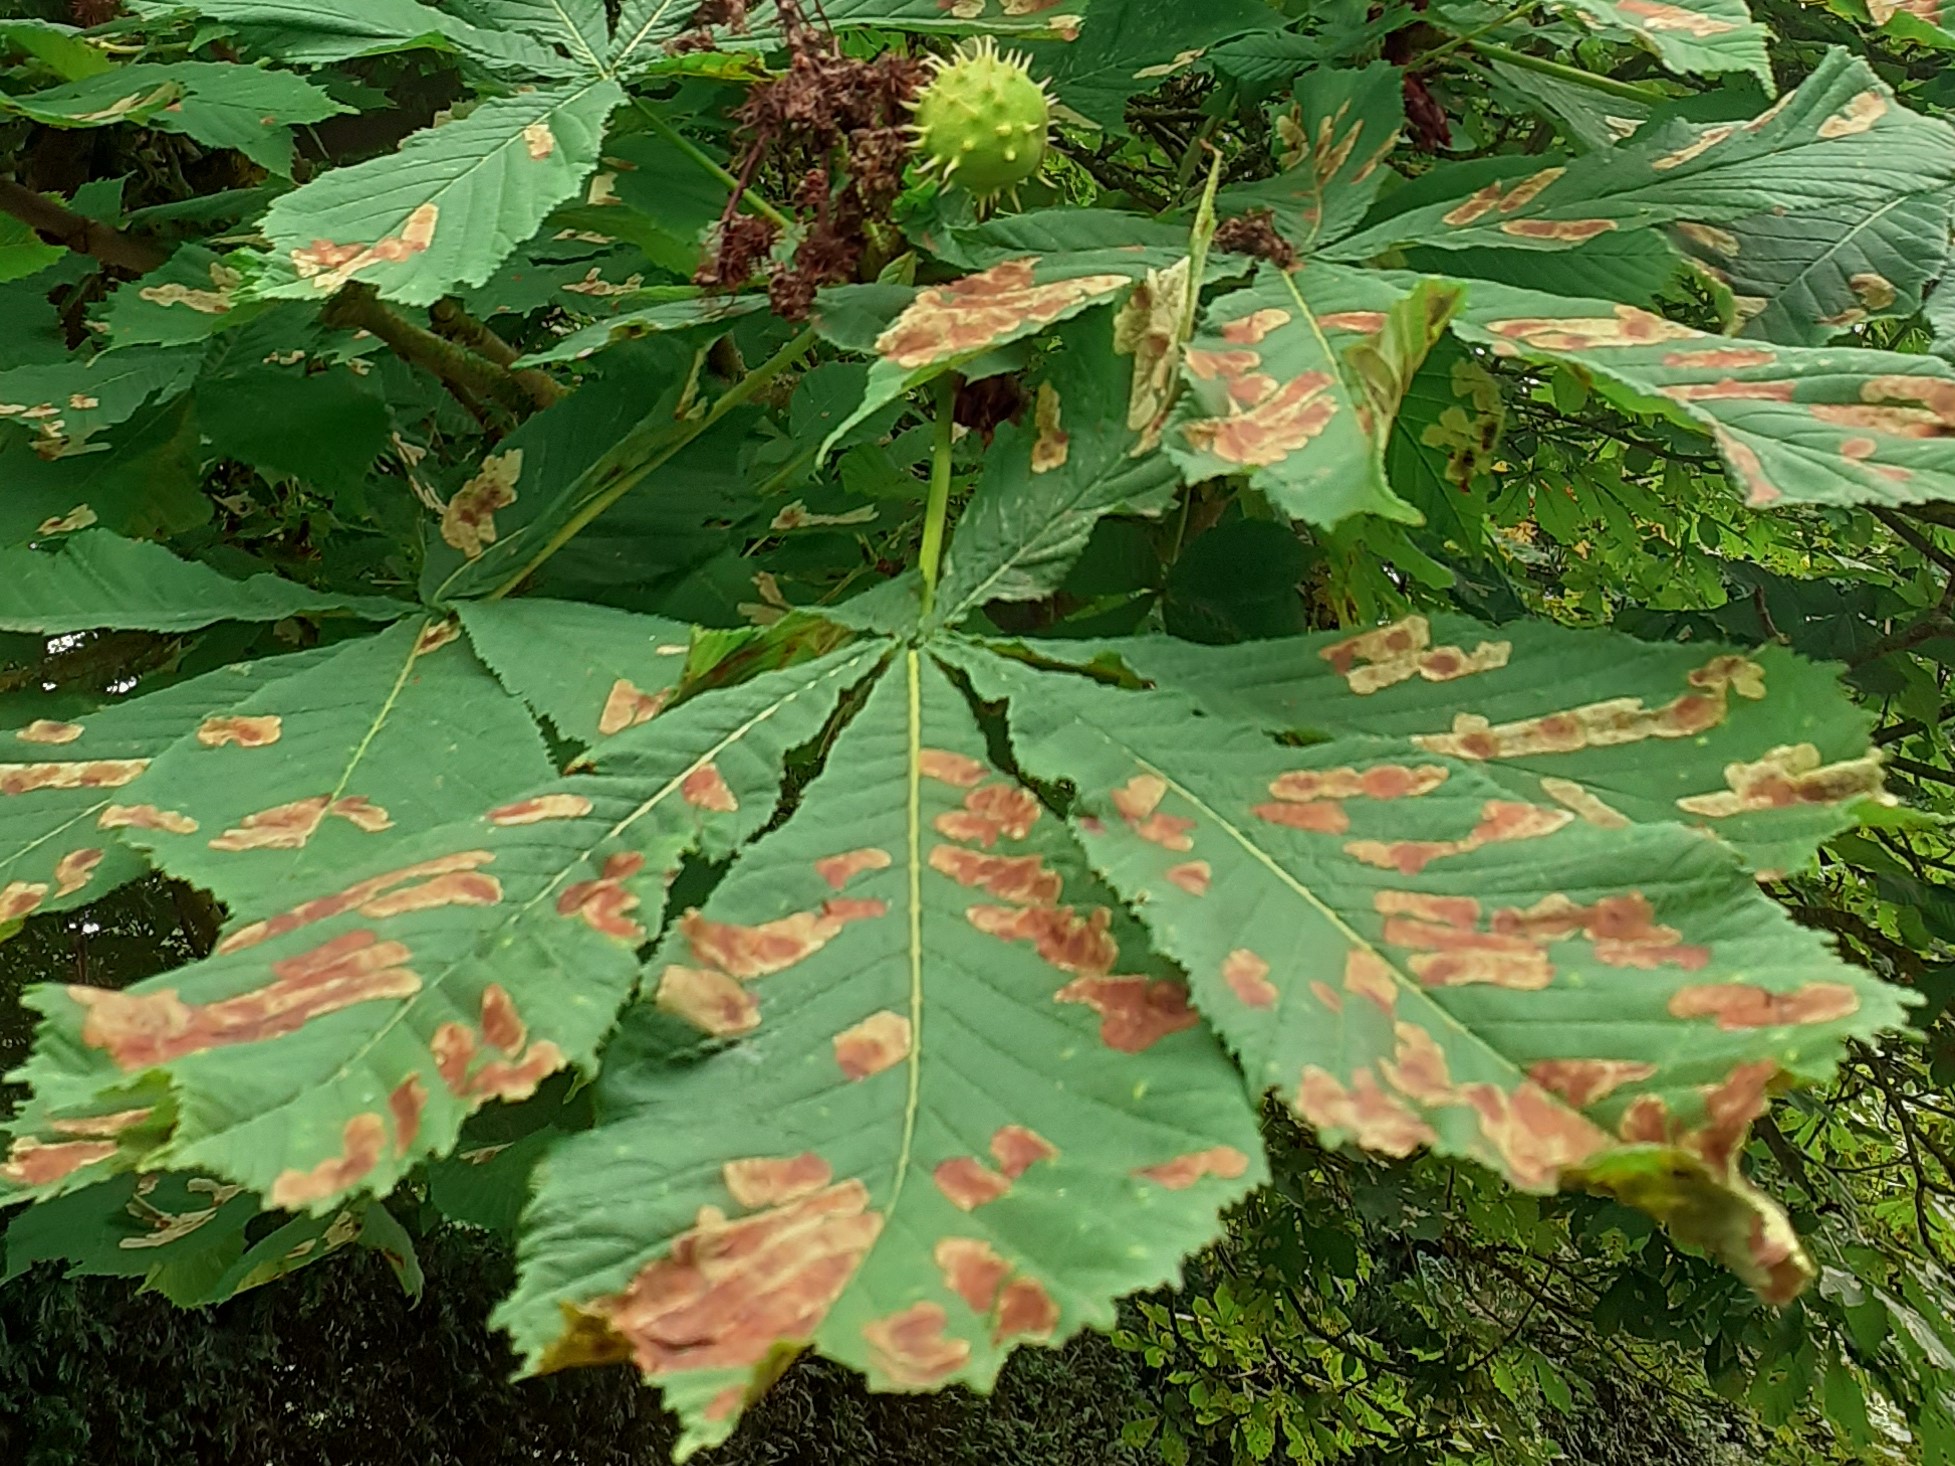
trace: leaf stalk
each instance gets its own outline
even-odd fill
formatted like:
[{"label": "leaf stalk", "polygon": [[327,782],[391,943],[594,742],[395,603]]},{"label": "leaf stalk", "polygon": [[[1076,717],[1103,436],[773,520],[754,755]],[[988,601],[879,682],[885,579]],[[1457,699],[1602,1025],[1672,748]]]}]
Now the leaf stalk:
[{"label": "leaf stalk", "polygon": [[935,429],[933,439],[931,476],[919,560],[919,569],[922,579],[921,616],[927,621],[932,609],[939,577],[947,522],[951,473],[951,454],[954,420],[955,372],[947,372],[937,379],[935,395]]}]

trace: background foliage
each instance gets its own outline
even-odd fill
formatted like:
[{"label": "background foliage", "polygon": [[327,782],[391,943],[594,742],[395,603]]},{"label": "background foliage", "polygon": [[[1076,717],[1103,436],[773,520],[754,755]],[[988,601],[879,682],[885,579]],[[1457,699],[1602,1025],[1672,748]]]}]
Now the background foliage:
[{"label": "background foliage", "polygon": [[[648,1459],[738,1433],[710,1459],[1532,1461],[1955,1459],[1951,1306],[1947,660],[1955,647],[1955,389],[1944,273],[1955,168],[1944,28],[1934,4],[1339,4],[838,0],[831,4],[46,0],[0,16],[0,687],[23,751],[0,769],[0,899],[16,1086],[0,1330],[0,1444],[32,1461],[354,1451],[401,1394],[361,1351],[452,1380],[453,1415],[582,1460]],[[985,207],[908,166],[904,103],[963,35],[1021,44],[1057,104],[1041,175]],[[683,1424],[616,1368],[515,1385],[483,1325],[493,1315],[528,1366],[635,1360]],[[797,1346],[808,1340],[882,1389],[1001,1384],[898,1404]],[[710,1282],[703,1324],[669,1299]]]}]

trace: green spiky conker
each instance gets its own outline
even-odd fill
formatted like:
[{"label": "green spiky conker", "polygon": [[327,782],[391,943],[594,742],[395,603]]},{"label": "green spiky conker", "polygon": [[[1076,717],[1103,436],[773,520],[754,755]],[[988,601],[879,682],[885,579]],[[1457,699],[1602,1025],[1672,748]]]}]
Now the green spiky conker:
[{"label": "green spiky conker", "polygon": [[933,81],[918,94],[913,109],[913,133],[916,151],[927,169],[981,197],[998,194],[1029,178],[1038,169],[1046,147],[1051,105],[1042,85],[1033,79],[1023,56],[1001,54],[988,36],[949,62],[939,62]]}]

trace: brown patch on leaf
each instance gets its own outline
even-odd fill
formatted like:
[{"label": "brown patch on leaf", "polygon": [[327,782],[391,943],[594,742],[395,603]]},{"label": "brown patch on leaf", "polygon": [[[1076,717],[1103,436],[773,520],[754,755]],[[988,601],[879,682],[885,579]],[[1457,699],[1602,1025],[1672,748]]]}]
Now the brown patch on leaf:
[{"label": "brown patch on leaf", "polygon": [[321,297],[336,291],[359,273],[379,264],[402,262],[430,247],[439,216],[438,205],[431,201],[420,204],[407,216],[398,235],[385,236],[371,244],[341,244],[319,238],[309,245],[289,252],[300,279],[310,279]]},{"label": "brown patch on leaf", "polygon": [[1492,844],[1551,836],[1574,820],[1572,812],[1510,801],[1490,800],[1483,805],[1480,822],[1463,838],[1446,841],[1392,841],[1362,840],[1346,843],[1345,852],[1360,862],[1409,875],[1417,875],[1434,860],[1470,853]]},{"label": "brown patch on leaf", "polygon": [[1757,761],[1733,763],[1723,769],[1728,789],[1715,793],[1681,797],[1675,802],[1684,812],[1716,818],[1803,805],[1843,803],[1850,800],[1881,797],[1882,773],[1879,754],[1824,765],[1816,745],[1804,743],[1773,748]]},{"label": "brown patch on leaf", "polygon": [[412,1146],[417,1136],[427,1096],[425,1087],[419,1075],[411,1075],[390,1091],[388,1102],[395,1135],[394,1148],[396,1157],[405,1155]]},{"label": "brown patch on leaf", "polygon": [[1347,954],[1343,977],[1344,991],[1371,1002],[1387,1015],[1393,1012],[1398,996],[1399,983],[1390,966],[1375,952],[1365,948],[1354,948]]},{"label": "brown patch on leaf", "polygon": [[728,1037],[752,1031],[760,1022],[758,1001],[732,977],[713,969],[673,964],[663,970],[655,996],[656,1006],[714,1037]]},{"label": "brown patch on leaf", "polygon": [[1576,352],[1600,348],[1638,346],[1668,341],[1704,339],[1706,334],[1628,305],[1617,305],[1611,317],[1518,318],[1488,323],[1486,329],[1501,340],[1552,352]]},{"label": "brown patch on leaf", "polygon": [[461,635],[458,623],[453,619],[427,622],[417,639],[414,651],[415,658],[423,657],[458,640]]},{"label": "brown patch on leaf", "polygon": [[849,1080],[858,1081],[882,1072],[909,1058],[913,1038],[910,1019],[891,1010],[881,1010],[836,1035],[833,1040],[835,1062]]},{"label": "brown patch on leaf", "polygon": [[148,766],[148,759],[17,764],[0,764],[0,796],[14,796],[46,789],[108,788],[125,786],[141,775]]},{"label": "brown patch on leaf", "polygon": [[1696,369],[1740,369],[1771,365],[1778,360],[1776,352],[1762,349],[1730,346],[1693,349],[1667,353],[1662,359],[1662,365],[1669,368]]},{"label": "brown patch on leaf", "polygon": [[179,812],[159,810],[154,804],[132,805],[111,804],[106,806],[96,822],[101,829],[134,828],[177,834],[193,833],[199,828],[196,820]]},{"label": "brown patch on leaf", "polygon": [[1693,160],[1739,131],[1736,125],[1728,124],[1709,128],[1684,147],[1654,159],[1650,166],[1656,171],[1669,171]]},{"label": "brown patch on leaf", "polygon": [[1367,695],[1416,677],[1433,682],[1442,682],[1504,667],[1511,654],[1511,642],[1481,642],[1471,654],[1456,646],[1432,647],[1429,620],[1416,614],[1387,626],[1360,633],[1322,648],[1319,654],[1357,695]]},{"label": "brown patch on leaf", "polygon": [[1000,1296],[992,1336],[995,1345],[1016,1338],[1046,1339],[1050,1337],[1058,1325],[1060,1309],[1042,1284],[1032,1278],[1020,1276],[1007,1284]]},{"label": "brown patch on leaf", "polygon": [[1061,875],[1047,867],[1038,855],[1012,856],[988,854],[953,845],[935,845],[929,857],[929,866],[966,887],[978,887],[1001,899],[1023,905],[1049,906],[1056,901],[1062,890]]},{"label": "brown patch on leaf", "polygon": [[1069,455],[1069,435],[1062,429],[1060,421],[1060,398],[1050,382],[1039,385],[1035,401],[1035,419],[1036,434],[1030,453],[1030,467],[1033,474],[1043,474],[1064,466]]},{"label": "brown patch on leaf", "polygon": [[933,1180],[939,1191],[959,1210],[969,1212],[1009,1193],[1012,1180],[972,1157],[960,1156],[940,1162],[932,1171]]},{"label": "brown patch on leaf", "polygon": [[920,776],[961,788],[973,788],[983,780],[987,772],[986,766],[978,760],[959,753],[933,749],[922,749],[916,757]]},{"label": "brown patch on leaf", "polygon": [[1427,765],[1415,767],[1398,764],[1380,764],[1361,770],[1350,767],[1285,772],[1269,784],[1269,792],[1278,800],[1306,802],[1324,799],[1346,799],[1360,797],[1383,800],[1425,796],[1441,785],[1449,775],[1443,766]]},{"label": "brown patch on leaf", "polygon": [[58,745],[70,743],[81,737],[85,729],[80,724],[42,719],[36,719],[15,732],[16,740],[35,744]]},{"label": "brown patch on leaf", "polygon": [[1291,312],[1278,308],[1263,308],[1223,323],[1219,333],[1224,341],[1238,345],[1252,345],[1260,342],[1272,332],[1288,324],[1292,319]]},{"label": "brown patch on leaf", "polygon": [[489,905],[501,900],[501,885],[493,878],[477,871],[495,858],[487,851],[466,851],[425,861],[358,882],[338,893],[306,902],[288,912],[241,927],[218,944],[217,953],[222,956],[353,910],[376,919],[447,905]]},{"label": "brown patch on leaf", "polygon": [[200,744],[212,748],[233,745],[243,748],[258,748],[279,742],[282,731],[282,718],[277,715],[248,716],[224,715],[205,718],[194,734]]},{"label": "brown patch on leaf", "polygon": [[287,1169],[278,1175],[267,1192],[267,1200],[273,1207],[294,1210],[340,1195],[369,1174],[379,1162],[386,1140],[386,1128],[380,1114],[364,1111],[346,1121],[343,1131],[341,1153],[322,1161],[310,1170]]},{"label": "brown patch on leaf", "polygon": [[1401,1100],[1385,1092],[1369,1068],[1359,1069],[1350,1087],[1316,1065],[1305,1066],[1294,1105],[1300,1116],[1317,1128],[1353,1138],[1363,1148],[1402,1158],[1437,1138],[1429,1125]]},{"label": "brown patch on leaf", "polygon": [[965,798],[961,809],[942,812],[933,820],[933,828],[949,839],[978,844],[988,849],[1001,838],[1024,839],[1040,815],[1038,799],[1029,791],[1013,784],[993,783],[972,790]]},{"label": "brown patch on leaf", "polygon": [[1822,121],[1817,128],[1817,135],[1824,139],[1833,139],[1868,132],[1888,110],[1888,101],[1880,91],[1868,90],[1855,95],[1839,110]]},{"label": "brown patch on leaf", "polygon": [[1535,1062],[1526,1072],[1532,1081],[1578,1108],[1583,1108],[1602,1099],[1625,1084],[1639,1082],[1654,1076],[1657,1071],[1656,1064],[1639,1061],[1592,1059],[1556,1059]]},{"label": "brown patch on leaf", "polygon": [[47,1120],[47,1128],[60,1135],[90,1138],[102,1138],[118,1135],[147,1121],[154,1113],[154,1107],[142,1107],[103,1114],[80,1117],[55,1117]]},{"label": "brown patch on leaf", "polygon": [[1336,397],[1328,394],[1335,380],[1322,371],[1305,371],[1283,383],[1258,372],[1228,375],[1231,410],[1227,416],[1195,419],[1181,424],[1182,435],[1192,449],[1244,467],[1271,467],[1307,445],[1326,428],[1341,407]]},{"label": "brown patch on leaf", "polygon": [[1336,835],[1348,832],[1350,822],[1348,814],[1341,803],[1325,801],[1306,803],[1265,803],[1252,806],[1251,813],[1261,820],[1285,827],[1320,834]]},{"label": "brown patch on leaf", "polygon": [[10,922],[22,919],[36,911],[46,899],[49,888],[45,883],[33,883],[14,881],[0,889],[0,922]]},{"label": "brown patch on leaf", "polygon": [[1092,976],[1076,978],[1053,995],[1061,1003],[1083,1003],[1101,1016],[1100,1039],[1109,1047],[1124,1053],[1139,1053],[1166,1036],[1195,1026],[1200,1018],[1189,1005],[1186,987],[1177,982],[1140,977]]},{"label": "brown patch on leaf", "polygon": [[1628,817],[1608,804],[1586,787],[1572,780],[1549,776],[1539,779],[1543,793],[1575,814],[1586,823],[1599,828],[1618,829],[1628,827],[1632,822]]},{"label": "brown patch on leaf", "polygon": [[522,471],[524,454],[521,448],[512,448],[502,453],[485,455],[478,471],[448,501],[441,516],[440,531],[443,541],[470,560],[478,559],[498,537],[494,514],[516,501],[516,483]]},{"label": "brown patch on leaf", "polygon": [[832,1168],[826,1160],[811,1151],[791,1157],[761,1157],[732,1160],[722,1165],[722,1179],[727,1189],[741,1207],[749,1209],[771,1207],[794,1201],[829,1186],[833,1178]]},{"label": "brown patch on leaf", "polygon": [[84,848],[65,854],[55,865],[53,875],[57,884],[54,894],[56,898],[65,897],[83,888],[90,880],[106,853],[102,849]]},{"label": "brown patch on leaf", "polygon": [[1728,691],[1753,700],[1763,696],[1762,667],[1742,657],[1722,656],[1688,674],[1692,690],[1652,709],[1637,697],[1616,698],[1497,726],[1479,714],[1456,713],[1450,733],[1415,736],[1412,741],[1429,752],[1473,761],[1574,752],[1593,747],[1610,747],[1647,740],[1695,737],[1722,723],[1728,711]]},{"label": "brown patch on leaf", "polygon": [[598,731],[601,736],[612,736],[626,729],[649,721],[663,709],[672,696],[672,688],[665,688],[651,694],[645,693],[627,679],[619,678],[611,687],[599,716]]},{"label": "brown patch on leaf", "polygon": [[989,1145],[990,1152],[1007,1178],[1015,1180],[1036,1163],[1056,1159],[1059,1151],[1041,1135],[1027,1127],[1016,1124],[1006,1124],[995,1131]]},{"label": "brown patch on leaf", "polygon": [[603,1339],[591,1340],[577,1327],[551,1351],[545,1368],[628,1356],[651,1379],[695,1370],[749,1368],[767,1357],[779,1343],[810,1339],[881,1232],[883,1217],[868,1209],[868,1189],[852,1178],[782,1205],[731,1221],[707,1207],[693,1227],[675,1237],[667,1255],[644,1267],[624,1292],[595,1300],[577,1311],[601,1327]]},{"label": "brown patch on leaf", "polygon": [[1193,819],[1156,813],[1157,807],[1169,788],[1167,781],[1158,775],[1142,774],[1133,777],[1125,785],[1112,791],[1111,801],[1117,811],[1132,830],[1143,839],[1173,851],[1184,852],[1193,848],[1188,832],[1196,826]]},{"label": "brown patch on leaf", "polygon": [[328,816],[340,817],[366,833],[378,833],[393,826],[388,813],[363,797],[352,796],[335,799],[322,795],[281,805],[244,816],[238,824],[207,842],[210,849],[232,853],[265,849],[303,849]]},{"label": "brown patch on leaf", "polygon": [[1564,241],[1574,243],[1585,241],[1618,228],[1616,221],[1608,219],[1558,220],[1532,218],[1505,221],[1499,225],[1500,231],[1515,237]]},{"label": "brown patch on leaf", "polygon": [[793,913],[785,917],[748,927],[706,920],[697,910],[688,911],[677,924],[697,960],[744,981],[781,972],[819,951],[851,922],[886,915],[886,904],[876,900],[856,901],[829,899],[818,911]]},{"label": "brown patch on leaf", "polygon": [[533,161],[543,161],[554,154],[556,142],[554,134],[546,122],[540,119],[525,126],[522,133],[528,157]]},{"label": "brown patch on leaf", "polygon": [[1497,181],[1482,188],[1442,216],[1442,223],[1456,227],[1471,225],[1493,211],[1511,213],[1530,202],[1566,172],[1564,167],[1552,167],[1540,171],[1509,185]]},{"label": "brown patch on leaf", "polygon": [[936,1243],[932,1253],[947,1290],[959,1297],[978,1315],[990,1315],[1000,1286],[1011,1270],[1010,1264],[981,1239],[945,1236]]},{"label": "brown patch on leaf", "polygon": [[1274,1006],[1279,995],[1275,986],[1268,981],[1270,964],[1250,949],[1238,948],[1229,952],[1222,965],[1222,979],[1240,1001],[1253,1008],[1268,1008]]},{"label": "brown patch on leaf", "polygon": [[1048,906],[1021,908],[975,906],[968,909],[965,916],[977,930],[1008,940],[1032,941],[1041,959],[1063,971],[1088,975],[1107,973],[1118,958],[1118,946],[1109,934],[1110,912],[1096,907],[1082,917],[1071,907]]},{"label": "brown patch on leaf", "polygon": [[1859,1009],[1859,995],[1851,986],[1835,983],[1808,983],[1791,992],[1778,992],[1744,983],[1730,983],[1687,986],[1674,992],[1667,1005],[1670,1015],[1680,1018],[1713,1018],[1721,1031],[1738,1031],[1781,1026],[1832,1022],[1851,1015]]},{"label": "brown patch on leaf", "polygon": [[738,800],[714,763],[708,762],[686,775],[681,785],[681,794],[686,802],[696,808],[715,813],[732,813],[739,808]]},{"label": "brown patch on leaf", "polygon": [[1208,1175],[1229,1180],[1239,1179],[1248,1170],[1248,1157],[1241,1151],[1229,1146],[1219,1146],[1204,1150],[1180,1155],[1169,1161],[1136,1169],[1134,1174],[1171,1190],[1186,1190]]},{"label": "brown patch on leaf", "polygon": [[525,1046],[528,1031],[511,996],[500,984],[490,983],[484,987],[480,999],[480,1028],[484,1039],[505,1053],[515,1055]]},{"label": "brown patch on leaf", "polygon": [[636,894],[625,887],[624,881],[638,874],[645,866],[645,856],[636,852],[616,852],[608,856],[598,878],[571,884],[560,894],[555,907],[559,915],[578,917],[597,932],[635,944],[644,940],[646,933],[642,924],[627,915],[641,904]]},{"label": "brown patch on leaf", "polygon": [[933,1302],[923,1300],[889,1316],[862,1325],[862,1334],[869,1347],[872,1367],[897,1386],[924,1389],[939,1384],[967,1362],[971,1351],[968,1341],[944,1336],[948,1320],[944,1308]]},{"label": "brown patch on leaf", "polygon": [[504,827],[528,825],[551,820],[580,818],[592,812],[592,801],[582,795],[566,793],[555,793],[532,797],[492,809],[483,817],[491,824]]},{"label": "brown patch on leaf", "polygon": [[875,341],[876,354],[908,371],[949,359],[981,351],[998,341],[1055,320],[1080,305],[1125,287],[1129,282],[1125,275],[1096,275],[1035,285],[1033,258],[1005,262],[947,285],[924,289]]},{"label": "brown patch on leaf", "polygon": [[1202,859],[1178,864],[1169,868],[1165,873],[1166,879],[1181,890],[1193,896],[1205,896],[1211,883],[1212,873],[1209,862]]},{"label": "brown patch on leaf", "polygon": [[92,1140],[74,1140],[50,1143],[22,1135],[11,1142],[5,1163],[0,1163],[0,1178],[20,1186],[46,1186],[66,1179],[84,1167],[110,1159],[119,1149],[114,1141]]},{"label": "brown patch on leaf", "polygon": [[816,872],[833,889],[840,892],[855,875],[888,868],[894,863],[888,851],[873,847],[866,847],[819,859],[815,863]]},{"label": "brown patch on leaf", "polygon": [[103,1051],[125,1072],[150,1068],[208,1049],[275,1039],[298,1031],[314,1018],[364,1002],[407,998],[421,990],[421,979],[404,965],[411,954],[402,943],[379,940],[371,930],[354,930],[309,951],[271,964],[275,980],[266,986],[201,1005],[185,1003],[171,987],[143,993],[71,985],[64,991],[88,1013],[82,1032],[83,1043]]}]

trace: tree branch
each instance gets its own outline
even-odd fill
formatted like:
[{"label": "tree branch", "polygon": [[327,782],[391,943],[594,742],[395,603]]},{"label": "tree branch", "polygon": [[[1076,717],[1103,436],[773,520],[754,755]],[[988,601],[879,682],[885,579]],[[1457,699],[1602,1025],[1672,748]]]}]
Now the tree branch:
[{"label": "tree branch", "polygon": [[463,347],[506,371],[537,408],[547,408],[564,397],[564,388],[546,373],[534,368],[515,369],[514,364],[521,355],[492,329],[469,314],[455,297],[445,297],[430,306],[430,317],[436,334]]},{"label": "tree branch", "polygon": [[13,181],[0,179],[0,210],[29,225],[46,240],[101,260],[104,264],[142,274],[159,266],[167,257],[167,252],[149,241],[122,232],[72,210],[57,201]]}]

